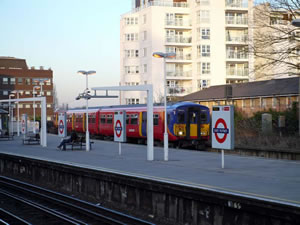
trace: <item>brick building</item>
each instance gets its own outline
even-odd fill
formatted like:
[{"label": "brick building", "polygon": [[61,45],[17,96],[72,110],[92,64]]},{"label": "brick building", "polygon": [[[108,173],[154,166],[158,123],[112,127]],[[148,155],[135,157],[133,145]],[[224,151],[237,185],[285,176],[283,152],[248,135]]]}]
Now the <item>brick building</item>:
[{"label": "brick building", "polygon": [[[46,96],[47,108],[47,120],[51,120],[53,113],[53,72],[50,68],[45,70],[42,66],[38,69],[33,68],[35,67],[28,68],[27,64],[25,59],[20,59],[12,57],[0,57],[0,99],[8,99],[11,94],[11,99],[16,98],[19,94],[19,98],[29,98],[40,95]],[[29,119],[33,119],[34,106],[33,102],[21,102],[19,105],[19,111],[20,115],[27,114]],[[41,113],[41,105],[39,101],[35,105],[35,112],[37,117],[40,117]],[[8,110],[8,103],[4,103],[6,104],[2,104],[1,108]],[[16,120],[16,110],[14,110],[14,120]],[[18,108],[14,105],[14,109]]]},{"label": "brick building", "polygon": [[250,116],[256,112],[271,109],[279,111],[284,111],[289,108],[291,108],[293,102],[299,102],[299,77],[294,78],[276,79],[271,80],[251,82],[245,83],[226,85],[212,86],[208,88],[185,96],[180,99],[182,101],[192,101],[207,106],[211,109],[215,105],[233,104],[237,110],[242,111],[246,115]]}]

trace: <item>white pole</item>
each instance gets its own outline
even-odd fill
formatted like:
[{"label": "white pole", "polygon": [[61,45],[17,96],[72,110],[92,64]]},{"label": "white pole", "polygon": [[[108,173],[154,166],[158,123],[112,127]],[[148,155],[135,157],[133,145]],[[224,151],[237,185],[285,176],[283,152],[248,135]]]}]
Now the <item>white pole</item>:
[{"label": "white pole", "polygon": [[165,114],[164,129],[165,127],[164,136],[164,160],[167,161],[168,161],[168,139],[167,122],[167,96],[166,98],[167,92],[166,88],[167,90],[166,73],[166,59],[164,56],[164,106]]},{"label": "white pole", "polygon": [[119,142],[119,155],[121,155],[121,142]]},{"label": "white pole", "polygon": [[[33,101],[33,117],[34,121],[33,128],[33,133],[35,134],[36,133],[35,124],[35,101]],[[34,86],[33,89],[33,99],[35,97],[34,90]]]},{"label": "white pole", "polygon": [[47,116],[46,111],[46,97],[41,97],[41,107],[42,105],[41,110],[41,136],[40,141],[41,139],[41,144],[43,147],[47,147],[47,126],[46,119],[47,121],[46,114]]},{"label": "white pole", "polygon": [[222,169],[224,169],[224,150],[223,149],[221,150],[222,154]]},{"label": "white pole", "polygon": [[147,160],[149,161],[153,161],[154,159],[153,140],[153,89],[152,84],[147,91]]},{"label": "white pole", "polygon": [[[10,121],[9,125],[10,123],[9,130],[9,134],[10,132],[13,136],[12,130],[11,127],[12,129],[12,122],[11,107],[11,102],[9,101],[9,116],[10,118],[9,117]],[[12,98],[11,97],[11,96],[9,96],[9,100]]]},{"label": "white pole", "polygon": [[[20,136],[19,120],[19,101],[17,104],[17,135]],[[17,97],[19,100],[19,91],[17,91]]]},{"label": "white pole", "polygon": [[11,121],[12,135],[14,135],[14,131],[13,120],[13,106],[12,109]]},{"label": "white pole", "polygon": [[90,144],[89,135],[89,129],[88,118],[89,120],[88,113],[88,95],[87,97],[88,93],[88,74],[86,74],[86,151],[89,151],[90,150],[90,146],[89,142]]}]

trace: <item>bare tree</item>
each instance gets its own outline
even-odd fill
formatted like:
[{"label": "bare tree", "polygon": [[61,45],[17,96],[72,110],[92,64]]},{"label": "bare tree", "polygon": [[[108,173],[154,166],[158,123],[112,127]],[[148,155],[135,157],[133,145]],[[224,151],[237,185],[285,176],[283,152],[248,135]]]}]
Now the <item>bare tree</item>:
[{"label": "bare tree", "polygon": [[57,92],[56,85],[53,85],[53,108],[54,110],[58,108],[59,106],[58,97],[57,96]]},{"label": "bare tree", "polygon": [[255,59],[254,71],[255,79],[266,79],[283,76],[299,75],[300,43],[300,29],[291,25],[291,21],[300,16],[300,0],[265,0],[264,2],[255,6],[254,13],[254,21],[252,26],[254,29],[253,40],[253,44],[248,47],[250,47],[249,52],[253,54]]}]

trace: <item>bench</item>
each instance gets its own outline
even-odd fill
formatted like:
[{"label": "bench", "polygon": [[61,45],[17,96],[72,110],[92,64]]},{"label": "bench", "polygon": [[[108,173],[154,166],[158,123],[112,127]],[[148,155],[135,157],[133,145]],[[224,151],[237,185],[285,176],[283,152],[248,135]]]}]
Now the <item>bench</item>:
[{"label": "bench", "polygon": [[37,135],[31,136],[27,136],[24,138],[23,139],[23,144],[26,145],[40,144],[40,137],[37,133]]},{"label": "bench", "polygon": [[[82,148],[86,146],[86,144],[85,137],[79,137],[78,140],[70,142],[65,144],[67,150],[67,146],[71,146],[71,150],[75,150],[73,149],[77,147],[80,148],[82,151]],[[90,149],[92,149],[92,144],[94,144],[94,142],[92,141],[90,141]]]}]

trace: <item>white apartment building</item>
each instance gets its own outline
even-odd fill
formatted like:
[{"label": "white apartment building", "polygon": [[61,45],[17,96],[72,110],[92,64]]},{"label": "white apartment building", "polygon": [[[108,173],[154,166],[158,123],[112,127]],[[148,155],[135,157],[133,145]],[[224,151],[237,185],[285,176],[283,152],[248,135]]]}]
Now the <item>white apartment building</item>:
[{"label": "white apartment building", "polygon": [[[120,85],[132,85],[153,84],[154,90],[154,98],[155,102],[161,102],[164,95],[164,71],[166,71],[167,89],[167,97],[170,99],[188,94],[213,85],[249,81],[249,72],[253,66],[253,57],[248,55],[245,50],[252,39],[252,32],[248,26],[248,21],[252,20],[252,14],[253,0],[162,0],[158,1],[152,0],[132,0],[132,11],[121,16],[120,29]],[[146,93],[134,92],[124,92],[121,96],[121,104],[137,104],[146,103]],[[176,52],[176,58],[166,60],[164,66],[164,59],[152,57],[153,52]]]}]

